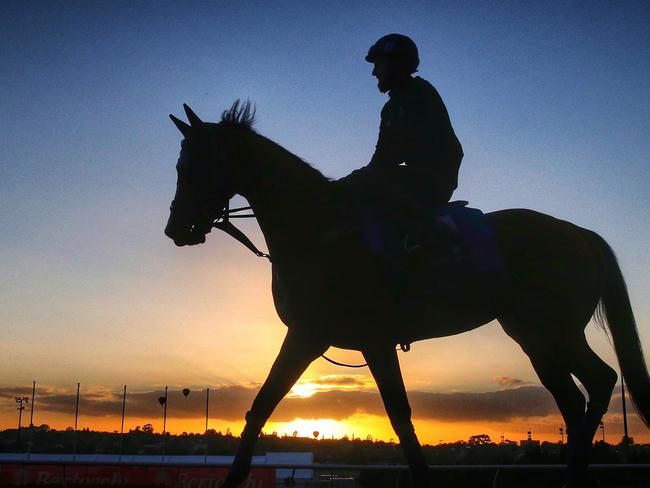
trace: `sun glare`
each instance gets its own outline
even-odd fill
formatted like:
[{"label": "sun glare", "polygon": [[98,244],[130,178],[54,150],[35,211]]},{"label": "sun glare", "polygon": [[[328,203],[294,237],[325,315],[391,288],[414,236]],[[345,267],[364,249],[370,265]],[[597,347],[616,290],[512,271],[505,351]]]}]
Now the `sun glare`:
[{"label": "sun glare", "polygon": [[281,436],[291,436],[317,438],[340,438],[348,434],[349,431],[344,424],[332,419],[305,419],[297,418],[290,422],[284,422],[278,423],[272,422],[268,422],[264,429],[266,433],[275,432]]},{"label": "sun glare", "polygon": [[296,383],[291,390],[287,396],[297,398],[305,398],[310,397],[317,392],[320,391],[320,385],[316,385],[312,383]]},{"label": "sun glare", "polygon": [[372,388],[374,384],[371,379],[363,375],[328,375],[315,378],[308,378],[299,380],[293,387],[288,395],[289,397],[306,398],[311,396],[319,392],[332,391],[345,391],[364,390],[368,388]]}]

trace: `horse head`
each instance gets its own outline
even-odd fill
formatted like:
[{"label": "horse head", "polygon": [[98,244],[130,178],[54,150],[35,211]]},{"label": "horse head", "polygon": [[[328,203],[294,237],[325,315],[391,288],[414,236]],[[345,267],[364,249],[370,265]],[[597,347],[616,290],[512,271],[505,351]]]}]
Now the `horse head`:
[{"label": "horse head", "polygon": [[171,115],[169,116],[184,137],[177,165],[177,183],[176,192],[170,208],[170,215],[164,232],[177,246],[194,245],[205,242],[205,235],[210,232],[213,222],[221,216],[229,201],[235,194],[231,180],[228,176],[226,160],[223,149],[220,147],[218,133],[221,124],[205,123],[194,113],[190,107],[184,104],[184,108],[190,125]]}]

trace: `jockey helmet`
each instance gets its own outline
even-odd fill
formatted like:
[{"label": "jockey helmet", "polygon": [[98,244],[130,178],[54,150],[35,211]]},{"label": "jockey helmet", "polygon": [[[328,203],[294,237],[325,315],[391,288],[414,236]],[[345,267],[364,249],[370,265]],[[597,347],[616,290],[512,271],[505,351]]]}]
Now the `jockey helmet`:
[{"label": "jockey helmet", "polygon": [[379,58],[384,57],[394,59],[402,63],[404,67],[410,73],[414,73],[419,65],[419,59],[417,46],[412,39],[404,35],[393,33],[382,37],[371,46],[365,58],[366,61],[373,63]]}]

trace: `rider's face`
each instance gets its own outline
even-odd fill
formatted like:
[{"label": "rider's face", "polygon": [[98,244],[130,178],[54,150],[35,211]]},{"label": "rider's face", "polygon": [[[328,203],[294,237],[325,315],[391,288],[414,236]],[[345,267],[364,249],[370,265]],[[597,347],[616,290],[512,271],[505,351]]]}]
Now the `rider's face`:
[{"label": "rider's face", "polygon": [[391,89],[392,83],[396,76],[396,71],[393,61],[387,58],[378,58],[374,63],[374,67],[372,73],[372,75],[376,77],[378,81],[378,88],[380,92],[385,93]]}]

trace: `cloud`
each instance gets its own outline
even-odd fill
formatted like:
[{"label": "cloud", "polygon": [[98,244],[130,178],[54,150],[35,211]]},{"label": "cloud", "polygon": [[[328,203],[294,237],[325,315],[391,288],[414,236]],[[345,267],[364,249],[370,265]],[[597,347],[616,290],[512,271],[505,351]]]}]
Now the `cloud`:
[{"label": "cloud", "polygon": [[483,393],[456,393],[442,394],[414,393],[412,403],[414,416],[419,418],[449,421],[506,421],[516,418],[537,417],[557,414],[558,410],[551,395],[545,388],[537,386],[525,386],[517,388]]},{"label": "cloud", "polygon": [[[541,386],[522,386],[517,388],[477,393],[437,393],[414,391],[408,393],[414,419],[452,422],[475,421],[488,421],[503,422],[515,419],[559,415],[555,402],[549,392]],[[358,414],[385,416],[385,410],[380,396],[376,391],[361,389],[368,383],[353,376],[335,379],[344,384],[358,385],[358,389],[334,389],[327,391],[319,391],[308,397],[288,397],[282,400],[273,415],[272,420],[278,422],[290,421],[296,418],[312,419],[327,418],[342,420]],[[218,386],[210,389],[210,415],[211,419],[242,420],[259,390],[259,385]],[[104,389],[81,389],[80,415],[94,417],[121,416],[122,391],[111,391]],[[202,418],[205,413],[206,390],[193,390],[186,399],[179,388],[169,388],[167,415],[171,418]],[[41,414],[49,412],[56,413],[74,414],[76,399],[76,391],[68,392],[46,387],[38,387],[35,407]],[[157,399],[165,394],[163,389],[140,392],[127,392],[126,417],[158,418],[163,410]],[[14,409],[13,396],[31,395],[31,389],[19,388],[0,388],[0,398],[9,398],[12,402],[2,402],[4,410]],[[610,413],[619,413],[620,395],[614,394]],[[331,384],[331,380],[322,379],[322,383]],[[504,384],[516,384],[512,380]]]},{"label": "cloud", "polygon": [[[452,421],[481,420],[505,420],[517,417],[542,416],[557,413],[554,403],[549,393],[542,387],[524,387],[513,389],[483,393],[431,393],[415,391],[408,393],[414,418]],[[385,411],[381,398],[376,391],[364,391],[367,382],[354,377],[342,377],[333,379],[322,378],[321,384],[354,385],[357,389],[347,389],[319,391],[308,397],[286,397],[273,414],[273,421],[290,421],[296,418],[329,418],[341,420],[360,413],[384,416]],[[258,386],[221,386],[210,390],[210,417],[229,420],[242,419],[259,390]],[[80,415],[95,417],[120,416],[122,407],[122,392],[103,389],[86,390],[82,388],[80,400]],[[167,414],[170,418],[200,418],[204,415],[205,401],[205,390],[192,391],[186,399],[179,388],[170,388],[168,393]],[[127,393],[126,416],[155,419],[162,413],[158,398],[164,395],[163,389]],[[74,413],[77,391],[63,392],[39,386],[36,397],[36,408],[41,412]],[[12,389],[0,389],[0,397],[12,397],[18,394],[32,394],[20,388]]]},{"label": "cloud", "polygon": [[329,376],[324,376],[317,379],[309,380],[308,381],[313,384],[325,386],[335,386],[358,387],[366,387],[375,383],[364,375],[327,375]]},{"label": "cloud", "polygon": [[28,396],[31,398],[32,391],[32,387],[16,387],[14,388],[0,388],[0,399],[12,399],[16,397]]},{"label": "cloud", "polygon": [[498,384],[507,388],[510,388],[522,386],[527,383],[520,379],[510,377],[506,376],[496,376],[494,379]]}]

